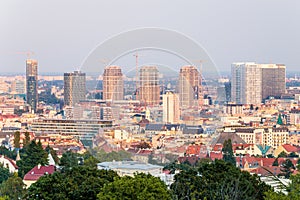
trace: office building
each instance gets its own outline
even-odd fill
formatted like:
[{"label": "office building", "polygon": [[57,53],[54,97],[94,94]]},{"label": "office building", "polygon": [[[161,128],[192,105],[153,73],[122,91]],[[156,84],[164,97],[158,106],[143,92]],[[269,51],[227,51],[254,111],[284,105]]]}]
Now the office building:
[{"label": "office building", "polygon": [[99,134],[101,130],[107,128],[111,128],[112,126],[112,120],[84,120],[62,119],[37,119],[39,120],[34,120],[31,126],[31,130],[37,135],[55,133],[57,133],[61,135],[73,136],[77,138],[86,146],[90,146],[90,144],[93,140],[97,134]]},{"label": "office building", "polygon": [[233,63],[232,66],[231,100],[239,104],[259,104],[265,99],[269,97],[274,97],[278,98],[285,93],[285,82],[286,68],[284,65],[272,64],[258,64],[251,62],[247,63]]},{"label": "office building", "polygon": [[163,122],[166,123],[170,123],[174,124],[175,123],[179,123],[180,112],[179,105],[179,100],[178,95],[171,91],[167,91],[166,94],[163,95]]},{"label": "office building", "polygon": [[179,83],[178,87],[179,93],[179,100],[181,108],[192,108],[192,107],[196,108],[203,105],[202,81],[201,75],[195,66],[183,66],[180,70],[179,79]]},{"label": "office building", "polygon": [[75,72],[68,73],[64,73],[64,102],[66,106],[73,106],[81,101],[85,100],[86,94],[86,74],[79,71],[73,71]]},{"label": "office building", "polygon": [[159,81],[158,74],[159,76],[158,70],[156,66],[143,66],[139,71],[139,79],[138,98],[141,102],[146,104],[147,105],[158,105],[160,101],[160,90]]},{"label": "office building", "polygon": [[239,104],[260,104],[262,99],[262,86],[261,88],[262,82],[262,78],[261,69],[254,63],[249,63],[251,62],[247,63],[233,63],[231,69],[232,76],[231,89],[231,100],[236,103]]},{"label": "office building", "polygon": [[36,112],[37,108],[38,98],[38,90],[37,92],[38,84],[38,64],[37,60],[29,59],[27,59],[26,62],[26,94],[27,104],[29,104],[31,108],[32,112]]},{"label": "office building", "polygon": [[106,100],[123,100],[124,94],[124,90],[123,75],[120,67],[118,66],[108,66],[110,67],[106,67],[103,74],[103,99]]},{"label": "office building", "polygon": [[286,85],[285,81],[286,75],[286,67],[285,65],[273,64],[260,64],[259,66],[261,67],[262,73],[262,98],[263,100],[268,98],[269,97],[273,97],[278,98],[283,94],[285,93]]}]

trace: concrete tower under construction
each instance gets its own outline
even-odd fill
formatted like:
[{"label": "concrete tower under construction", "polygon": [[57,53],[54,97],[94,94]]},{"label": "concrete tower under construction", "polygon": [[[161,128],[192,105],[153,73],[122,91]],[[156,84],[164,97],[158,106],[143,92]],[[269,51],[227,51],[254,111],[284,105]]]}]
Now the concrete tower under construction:
[{"label": "concrete tower under construction", "polygon": [[120,67],[118,66],[109,66],[105,68],[103,75],[103,99],[106,100],[123,100],[124,94],[124,88],[123,75]]},{"label": "concrete tower under construction", "polygon": [[146,104],[147,105],[158,105],[160,102],[160,91],[159,80],[158,76],[159,76],[158,70],[156,66],[143,66],[139,71],[139,79],[138,98],[141,102]]},{"label": "concrete tower under construction", "polygon": [[180,69],[179,78],[179,83],[178,87],[179,97],[180,107],[183,108],[199,108],[203,103],[202,82],[201,74],[199,72],[195,66],[184,66]]}]

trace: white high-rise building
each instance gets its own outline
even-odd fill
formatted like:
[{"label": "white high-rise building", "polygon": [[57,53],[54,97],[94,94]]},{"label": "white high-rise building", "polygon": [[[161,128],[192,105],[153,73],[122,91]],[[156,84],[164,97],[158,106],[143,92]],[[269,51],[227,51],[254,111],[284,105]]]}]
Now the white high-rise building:
[{"label": "white high-rise building", "polygon": [[231,73],[232,71],[231,96],[231,100],[237,103],[244,104],[259,104],[265,99],[269,97],[279,97],[285,93],[285,81],[286,69],[285,65],[279,64],[258,64],[250,62],[248,63],[233,63]]},{"label": "white high-rise building", "polygon": [[168,123],[179,123],[180,112],[179,107],[179,100],[178,95],[173,92],[169,91],[167,91],[166,94],[163,95],[163,122]]},{"label": "white high-rise building", "polygon": [[252,62],[247,62],[249,63],[233,63],[231,69],[232,76],[231,91],[231,100],[239,104],[260,104],[262,100],[262,77],[261,68],[256,64]]}]

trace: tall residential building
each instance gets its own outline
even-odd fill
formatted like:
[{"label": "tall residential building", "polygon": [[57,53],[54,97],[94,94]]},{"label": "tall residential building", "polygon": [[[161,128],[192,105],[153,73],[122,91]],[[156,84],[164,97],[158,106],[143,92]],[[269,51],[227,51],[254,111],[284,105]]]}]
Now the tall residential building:
[{"label": "tall residential building", "polygon": [[79,71],[73,71],[75,72],[68,73],[64,73],[64,101],[65,105],[69,106],[73,106],[81,101],[85,100],[86,94],[86,74]]},{"label": "tall residential building", "polygon": [[202,81],[201,75],[195,66],[183,66],[180,70],[179,79],[179,83],[178,87],[179,93],[179,100],[181,108],[198,107],[203,105]]},{"label": "tall residential building", "polygon": [[158,70],[156,66],[143,66],[139,71],[139,80],[138,99],[139,100],[144,103],[148,105],[158,105],[160,101],[160,88],[158,74],[159,76]]},{"label": "tall residential building", "polygon": [[267,98],[270,96],[279,97],[285,93],[285,73],[286,68],[284,65],[270,64],[257,64],[252,62],[250,63],[233,63],[231,71],[232,72],[231,95],[231,101],[242,104],[261,104],[262,100]]},{"label": "tall residential building", "polygon": [[32,111],[36,112],[37,108],[38,96],[37,87],[38,89],[38,64],[37,60],[29,59],[27,59],[26,62],[26,94],[27,104],[29,104],[31,108]]},{"label": "tall residential building", "polygon": [[179,105],[179,100],[178,95],[171,91],[167,91],[163,96],[163,122],[168,123],[179,123],[180,112]]},{"label": "tall residential building", "polygon": [[248,63],[233,63],[231,69],[232,76],[231,89],[231,100],[236,103],[241,104],[260,104],[262,99],[261,93],[262,89],[262,78],[261,69],[254,63],[250,62]]},{"label": "tall residential building", "polygon": [[265,99],[271,96],[274,97],[279,97],[283,94],[285,93],[286,85],[285,81],[286,75],[286,67],[285,65],[275,64],[260,64],[260,66],[262,70],[262,99]]},{"label": "tall residential building", "polygon": [[123,75],[120,67],[118,66],[110,66],[105,68],[103,76],[103,99],[106,100],[123,100],[124,94],[124,88]]}]

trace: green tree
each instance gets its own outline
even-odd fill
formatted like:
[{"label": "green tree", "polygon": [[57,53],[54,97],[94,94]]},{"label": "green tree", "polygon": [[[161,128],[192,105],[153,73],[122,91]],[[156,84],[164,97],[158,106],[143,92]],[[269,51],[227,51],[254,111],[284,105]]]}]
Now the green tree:
[{"label": "green tree", "polygon": [[216,160],[213,162],[204,162],[199,164],[196,168],[192,168],[187,171],[182,171],[178,174],[175,175],[175,182],[171,186],[172,191],[175,196],[174,198],[179,200],[190,199],[208,199],[212,200],[235,199],[242,199],[249,200],[247,199],[263,200],[265,195],[264,193],[270,190],[271,188],[259,179],[258,175],[252,175],[246,171],[242,171],[231,164],[222,160]]},{"label": "green tree", "polygon": [[64,153],[63,154],[60,160],[60,166],[62,166],[66,168],[70,168],[73,167],[78,166],[78,154],[74,153],[70,151],[68,151]]},{"label": "green tree", "polygon": [[101,188],[100,192],[97,196],[99,200],[108,200],[112,199],[119,200],[117,199],[128,200],[134,199],[137,200],[145,200],[143,199],[152,200],[162,199],[165,200],[171,200],[171,194],[168,190],[166,185],[160,179],[149,174],[137,174],[133,177],[125,176],[114,180],[115,181],[105,185]]},{"label": "green tree", "polygon": [[99,163],[99,160],[97,159],[93,156],[92,155],[88,150],[87,153],[86,151],[83,155],[84,163],[85,166],[93,167],[96,168],[97,167],[97,163]]},{"label": "green tree", "polygon": [[283,151],[278,155],[278,158],[286,158],[287,157],[287,153]]},{"label": "green tree", "polygon": [[181,171],[187,171],[191,169],[192,167],[189,162],[179,163],[176,161],[173,162],[168,164],[162,169],[167,170],[169,170],[171,174],[175,174],[175,172],[176,170]]},{"label": "green tree", "polygon": [[296,158],[300,156],[294,152],[290,152],[292,153],[288,154],[288,157],[292,158]]},{"label": "green tree", "polygon": [[0,184],[8,179],[12,174],[10,173],[8,168],[4,167],[2,163],[0,163]]},{"label": "green tree", "polygon": [[276,158],[273,163],[272,166],[279,166],[278,159],[279,158]]},{"label": "green tree", "polygon": [[17,154],[17,152],[15,151],[11,151],[4,146],[0,146],[0,155],[4,155],[8,157],[8,158],[15,159]]},{"label": "green tree", "polygon": [[277,124],[279,125],[283,125],[283,122],[281,114],[278,115]]},{"label": "green tree", "polygon": [[14,134],[14,147],[16,148],[20,148],[20,132],[18,131],[17,130]]},{"label": "green tree", "polygon": [[114,181],[114,177],[115,178],[119,176],[113,171],[101,170],[84,166],[78,166],[64,170],[64,172],[56,172],[53,174],[44,176],[39,179],[36,183],[32,184],[28,191],[26,195],[26,199],[41,199],[48,200],[57,199],[61,199],[92,200],[96,199],[97,195],[100,191],[102,187],[110,182]]},{"label": "green tree", "polygon": [[290,178],[290,176],[293,172],[293,171],[295,168],[291,160],[290,159],[286,159],[282,164],[280,170],[282,172],[281,175],[282,175],[286,178]]},{"label": "green tree", "polygon": [[22,179],[26,173],[39,164],[44,165],[48,164],[48,157],[47,152],[43,149],[41,144],[40,142],[36,143],[35,141],[31,141],[29,145],[22,149],[22,153],[20,153],[21,160],[17,161],[17,166],[19,167],[18,172],[19,175]]},{"label": "green tree", "polygon": [[5,196],[9,197],[9,199],[16,200],[21,199],[25,193],[26,192],[25,185],[20,177],[18,177],[15,175],[16,176],[9,177],[6,181],[1,184],[0,191],[2,197]]},{"label": "green tree", "polygon": [[30,136],[29,132],[26,131],[25,134],[25,138],[23,146],[27,146],[30,142]]},{"label": "green tree", "polygon": [[222,150],[223,156],[223,160],[226,162],[233,164],[234,166],[236,165],[236,161],[234,157],[232,146],[231,139],[227,140],[225,140],[223,146]]},{"label": "green tree", "polygon": [[100,150],[100,151],[96,153],[95,158],[101,162],[110,162],[114,160],[116,161],[131,160],[131,154],[127,152],[122,150],[123,151],[117,151],[119,152],[114,151],[107,153],[103,150]]}]

